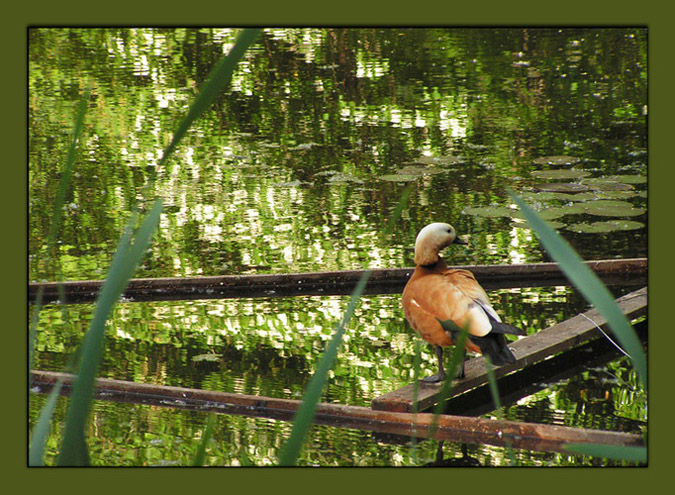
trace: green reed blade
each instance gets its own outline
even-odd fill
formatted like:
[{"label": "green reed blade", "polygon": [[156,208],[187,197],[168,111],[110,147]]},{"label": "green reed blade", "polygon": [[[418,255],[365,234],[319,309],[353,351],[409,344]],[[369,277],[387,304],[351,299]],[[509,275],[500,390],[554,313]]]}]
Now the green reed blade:
[{"label": "green reed blade", "polygon": [[579,256],[574,250],[557,232],[547,225],[545,221],[517,195],[508,189],[509,194],[520,208],[532,228],[549,254],[558,264],[565,274],[582,294],[606,319],[610,328],[618,340],[624,351],[628,353],[644,388],[647,389],[647,360],[640,341],[631,325],[616,303],[611,293],[590,268],[584,264]]},{"label": "green reed blade", "polygon": [[323,388],[327,380],[329,371],[332,367],[342,340],[342,336],[351,317],[370,276],[371,272],[365,271],[350,298],[349,304],[341,323],[336,326],[335,333],[324,352],[308,385],[301,404],[296,414],[291,434],[288,441],[284,446],[279,457],[279,464],[283,466],[291,466],[296,464],[298,456],[308,430],[312,423],[314,417],[316,406],[320,399]]},{"label": "green reed blade", "polygon": [[458,332],[453,334],[454,344],[451,353],[450,361],[446,375],[442,383],[438,396],[437,402],[433,413],[432,422],[429,429],[428,438],[432,438],[436,431],[438,422],[439,416],[444,413],[447,405],[446,401],[450,395],[452,390],[452,381],[456,378],[465,359],[465,344],[468,337],[468,324],[463,328],[458,327],[450,320],[442,321],[438,320],[442,327],[447,331],[451,330],[454,332],[459,328]]},{"label": "green reed blade", "polygon": [[[283,466],[291,466],[296,465],[302,445],[313,421],[317,404],[321,397],[322,391],[328,378],[328,374],[334,363],[345,329],[351,318],[355,308],[367,284],[371,271],[367,269],[363,274],[352,294],[346,311],[341,322],[336,326],[334,335],[326,348],[317,365],[316,370],[307,387],[301,403],[295,416],[292,430],[288,440],[283,446],[279,456],[279,464]],[[404,191],[388,223],[383,230],[384,235],[390,235],[404,208],[408,201],[412,189],[409,185]]]},{"label": "green reed blade", "polygon": [[41,410],[36,423],[32,431],[32,437],[29,449],[29,458],[28,462],[29,466],[44,466],[44,457],[45,447],[50,429],[50,425],[53,414],[64,380],[60,378],[51,391],[45,404]]},{"label": "green reed blade", "polygon": [[607,458],[627,461],[639,463],[647,463],[648,455],[647,447],[627,446],[616,446],[585,444],[576,444],[572,443],[564,446],[565,449],[574,454],[585,455],[602,458]]},{"label": "green reed blade", "polygon": [[[55,250],[58,231],[62,221],[63,208],[67,192],[71,182],[77,148],[79,142],[81,137],[84,124],[84,120],[91,90],[87,88],[82,96],[76,112],[72,134],[72,139],[66,155],[57,193],[53,207],[47,241],[47,253],[56,258]],[[31,323],[29,329],[29,371],[32,367],[34,352],[35,334],[36,334],[42,302],[43,293],[43,289],[39,288],[31,319]],[[62,291],[60,298],[63,300]]]},{"label": "green reed blade", "polygon": [[87,465],[89,461],[85,438],[85,427],[91,404],[97,371],[103,350],[106,320],[123,291],[149,245],[153,234],[158,224],[162,209],[161,200],[156,200],[152,208],[139,228],[132,245],[131,238],[131,221],[121,239],[98,298],[93,319],[82,344],[80,362],[77,376],[74,381],[66,421],[62,446],[58,461],[59,465]]},{"label": "green reed blade", "polygon": [[215,420],[216,418],[214,413],[211,413],[208,417],[204,432],[200,443],[192,463],[193,466],[203,466],[205,458],[206,447],[212,436],[215,428]]},{"label": "green reed blade", "polygon": [[[47,253],[55,257],[56,238],[62,221],[62,214],[66,195],[71,182],[77,148],[82,134],[90,92],[88,87],[82,96],[76,112],[72,135],[72,139],[65,158],[56,198],[53,207],[49,231],[47,239]],[[45,446],[55,405],[63,382],[59,380],[49,395],[46,403],[40,412],[37,422],[32,432],[32,438],[29,450],[29,466],[42,466],[43,462]],[[31,318],[28,341],[28,359],[29,389],[32,382],[31,370],[34,363],[36,335],[42,303],[43,292],[42,287],[38,292]],[[61,301],[63,296],[61,291]]]},{"label": "green reed blade", "polygon": [[84,120],[89,100],[90,90],[86,89],[82,97],[77,109],[73,131],[72,140],[68,149],[64,164],[57,194],[54,204],[49,231],[47,244],[50,249],[54,248],[56,244],[56,238],[62,219],[62,213],[67,191],[70,185],[77,147],[82,134],[84,124]]},{"label": "green reed blade", "polygon": [[[484,359],[488,380],[489,388],[495,409],[496,414],[499,419],[501,419],[501,415],[499,411],[502,407],[497,382],[492,363],[490,358],[486,355]],[[515,457],[515,453],[510,442],[506,439],[506,451],[510,459],[511,465],[515,466],[517,462]]]},{"label": "green reed blade", "polygon": [[247,49],[258,37],[263,29],[256,28],[248,28],[242,30],[228,55],[220,59],[211,71],[206,81],[199,91],[199,95],[190,107],[186,116],[180,123],[169,145],[165,150],[159,163],[161,165],[165,163],[192,124],[208,107],[217,97],[222,90],[228,85],[237,66]]}]

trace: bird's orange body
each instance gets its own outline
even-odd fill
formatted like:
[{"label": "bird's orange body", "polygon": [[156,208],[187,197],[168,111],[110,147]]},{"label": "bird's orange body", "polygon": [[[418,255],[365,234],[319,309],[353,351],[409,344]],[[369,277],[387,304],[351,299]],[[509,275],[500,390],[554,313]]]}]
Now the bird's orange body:
[{"label": "bird's orange body", "polygon": [[442,349],[453,344],[452,331],[447,330],[441,323],[451,321],[457,329],[468,329],[468,337],[465,341],[466,350],[488,355],[494,364],[501,365],[514,362],[515,357],[507,346],[503,333],[521,335],[526,334],[520,329],[503,323],[490,304],[488,296],[470,271],[459,269],[450,269],[439,255],[439,251],[453,243],[464,244],[467,243],[457,238],[453,227],[444,223],[433,223],[422,229],[417,237],[415,245],[415,259],[416,267],[402,294],[402,303],[405,316],[412,327],[429,343],[435,346],[439,364],[439,373],[424,380],[434,382],[443,379]]},{"label": "bird's orange body", "polygon": [[[470,271],[455,269],[449,269],[442,259],[430,269],[418,265],[405,288],[402,297],[402,303],[405,316],[412,328],[420,334],[424,340],[433,345],[444,347],[453,345],[452,337],[444,330],[439,321],[451,320],[460,328],[468,327],[471,335],[470,307],[475,305],[474,299],[481,298],[487,303],[487,296]],[[481,352],[477,346],[467,339],[466,344],[467,350],[474,352]]]}]

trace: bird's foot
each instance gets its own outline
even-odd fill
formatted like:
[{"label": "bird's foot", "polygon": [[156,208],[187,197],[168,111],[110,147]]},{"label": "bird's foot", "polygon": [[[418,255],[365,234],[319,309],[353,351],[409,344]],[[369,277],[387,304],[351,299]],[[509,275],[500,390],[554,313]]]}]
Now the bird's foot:
[{"label": "bird's foot", "polygon": [[456,377],[457,379],[461,379],[465,378],[465,368],[464,363],[463,361],[462,365],[459,370]]},{"label": "bird's foot", "polygon": [[438,373],[427,377],[422,378],[420,381],[426,383],[437,383],[443,381],[445,377],[445,374]]}]

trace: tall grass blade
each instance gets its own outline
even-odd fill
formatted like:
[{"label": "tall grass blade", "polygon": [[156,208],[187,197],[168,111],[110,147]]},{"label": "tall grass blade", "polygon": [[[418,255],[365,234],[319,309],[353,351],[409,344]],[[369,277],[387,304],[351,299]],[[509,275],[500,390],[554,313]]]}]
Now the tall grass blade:
[{"label": "tall grass blade", "polygon": [[292,466],[296,464],[304,440],[313,420],[317,404],[320,399],[323,388],[336,357],[344,332],[370,276],[371,272],[367,270],[362,276],[350,299],[348,307],[342,320],[337,326],[334,335],[323,354],[303,396],[303,400],[296,414],[290,437],[280,453],[279,464],[283,466]]},{"label": "tall grass blade", "polygon": [[591,444],[566,444],[565,449],[575,454],[586,455],[601,458],[607,458],[627,461],[639,463],[647,463],[648,456],[646,447],[597,445]]},{"label": "tall grass blade", "polygon": [[70,185],[77,147],[81,136],[86,112],[90,94],[90,90],[86,89],[78,106],[74,124],[72,140],[68,149],[61,177],[59,182],[59,186],[53,209],[47,244],[50,250],[54,250],[56,243],[56,237],[62,221],[62,213],[67,191]]},{"label": "tall grass blade", "polygon": [[206,447],[212,436],[215,425],[215,414],[211,413],[208,418],[206,426],[199,446],[192,463],[193,466],[203,466],[205,458]]},{"label": "tall grass blade", "polygon": [[452,381],[456,378],[465,359],[465,344],[468,337],[468,325],[461,329],[457,334],[453,331],[458,328],[451,320],[443,321],[438,320],[446,331],[452,330],[454,343],[452,350],[448,371],[442,383],[441,389],[439,392],[430,427],[428,437],[432,438],[436,431],[440,415],[444,413],[447,406],[446,401],[449,397],[452,390]]},{"label": "tall grass blade", "polygon": [[[501,419],[501,415],[498,411],[502,408],[496,377],[494,372],[494,368],[490,359],[489,356],[484,356],[486,370],[487,374],[490,393],[492,398],[497,417]],[[506,442],[506,450],[510,460],[511,465],[515,466],[517,464],[514,451],[508,439]]]},{"label": "tall grass blade", "polygon": [[59,465],[88,465],[89,461],[85,438],[85,427],[90,408],[98,366],[102,354],[106,320],[130,279],[150,243],[151,237],[158,224],[162,208],[161,200],[157,200],[139,228],[132,245],[131,228],[133,224],[129,224],[121,239],[97,301],[94,316],[81,348],[81,354],[77,377],[74,382],[66,420],[63,442],[58,461]]},{"label": "tall grass blade", "polygon": [[44,462],[44,457],[45,447],[49,433],[52,416],[63,384],[63,379],[59,379],[50,393],[46,402],[40,412],[35,426],[32,431],[32,437],[29,449],[29,466],[43,466]]},{"label": "tall grass blade", "polygon": [[[62,214],[66,196],[71,182],[77,148],[81,137],[91,89],[87,88],[84,93],[77,108],[72,133],[72,139],[66,155],[57,193],[53,206],[50,225],[47,240],[47,252],[51,258],[52,262],[57,258],[55,250],[57,236],[62,220]],[[37,330],[42,303],[43,290],[41,287],[37,295],[31,318],[31,323],[29,329],[29,354],[28,358],[29,372],[32,368],[34,353],[35,337]],[[61,292],[61,299],[64,299]]]},{"label": "tall grass blade", "polygon": [[204,85],[200,88],[199,95],[190,107],[186,116],[179,125],[169,145],[165,150],[159,163],[161,165],[165,163],[194,121],[201,116],[222,90],[228,85],[237,66],[247,49],[258,37],[263,29],[257,28],[248,28],[242,30],[230,52],[217,63],[211,71]]},{"label": "tall grass blade", "polygon": [[[319,401],[328,376],[328,372],[333,366],[345,329],[351,318],[355,308],[367,284],[371,271],[367,269],[363,274],[352,294],[346,311],[341,322],[336,327],[334,335],[326,348],[308,385],[301,404],[296,413],[292,430],[288,440],[284,445],[279,456],[279,464],[283,466],[291,466],[296,465],[303,443],[311,425],[315,414],[316,406]],[[390,235],[404,208],[408,201],[412,189],[409,185],[404,191],[389,221],[384,230],[384,235]]]},{"label": "tall grass blade", "polygon": [[522,211],[525,217],[549,254],[559,265],[565,274],[583,295],[607,320],[609,326],[622,347],[629,355],[644,388],[647,389],[647,364],[646,357],[639,339],[629,322],[617,305],[611,293],[593,272],[584,264],[579,256],[559,234],[549,226],[516,194],[509,190],[509,194]]},{"label": "tall grass blade", "polygon": [[[66,155],[57,193],[52,212],[46,251],[50,257],[51,263],[55,263],[57,256],[55,251],[57,235],[62,221],[62,214],[66,196],[71,182],[77,148],[81,137],[91,89],[87,88],[84,93],[77,108],[72,134],[72,139]],[[54,410],[62,385],[62,380],[59,380],[52,390],[38,417],[36,424],[32,432],[32,437],[29,449],[29,466],[42,466],[44,462],[44,452]],[[36,337],[42,303],[43,289],[41,288],[38,292],[31,317],[28,340],[28,364],[29,390],[32,385],[32,377],[31,372],[35,356]],[[64,295],[61,291],[61,301]]]}]

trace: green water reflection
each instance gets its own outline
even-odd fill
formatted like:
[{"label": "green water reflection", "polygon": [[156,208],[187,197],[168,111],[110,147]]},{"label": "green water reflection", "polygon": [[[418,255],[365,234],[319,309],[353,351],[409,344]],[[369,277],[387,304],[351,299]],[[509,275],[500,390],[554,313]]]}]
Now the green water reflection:
[{"label": "green water reflection", "polygon": [[[197,122],[166,167],[157,167],[160,154],[215,61],[233,44],[237,30],[196,28],[136,28],[86,29],[29,29],[29,276],[31,280],[103,279],[117,241],[133,206],[147,203],[141,191],[153,179],[152,194],[162,198],[165,206],[157,236],[136,277],[295,272],[412,266],[412,248],[417,230],[430,221],[450,221],[471,246],[449,253],[456,264],[497,264],[547,261],[547,255],[512,210],[503,187],[512,187],[548,216],[585,259],[646,257],[647,151],[647,34],[645,29],[267,29],[246,56],[227,93]],[[299,399],[347,301],[339,296],[271,299],[119,304],[110,320],[102,377]],[[366,406],[372,398],[411,382],[415,337],[405,325],[397,296],[367,296],[360,304],[333,371],[323,400]],[[104,422],[110,430],[110,445],[92,444],[92,457],[105,464],[185,464],[206,420],[203,415],[97,402],[94,428]],[[617,416],[632,421],[631,431],[640,432],[646,417],[644,396],[616,362],[607,366],[622,382],[601,394],[604,372],[588,372],[577,389],[574,381],[554,386],[503,413],[519,419],[621,430]],[[390,465],[423,463],[435,456],[435,446],[420,443],[420,458],[410,458],[410,448],[373,444],[368,434],[316,426],[304,463]],[[584,310],[586,305],[571,288],[500,290],[490,294],[503,318],[533,332]],[[272,463],[289,425],[271,420],[224,417],[218,419],[231,436],[220,438],[212,463]],[[44,307],[37,337],[36,368],[62,371],[90,323],[92,306]],[[93,89],[56,251],[48,253],[46,239],[75,107],[87,85]],[[589,463],[588,459],[525,452],[518,457],[524,464]],[[391,236],[381,234],[405,187],[412,185],[410,200]],[[490,464],[506,463],[502,452],[479,445],[471,452]],[[423,374],[434,370],[434,356],[423,346]],[[578,390],[603,398],[603,407],[591,408]],[[43,399],[31,396],[31,419]],[[459,455],[459,447],[447,445],[445,451]],[[168,431],[185,443],[178,449]],[[322,442],[334,445],[324,452]]]}]

